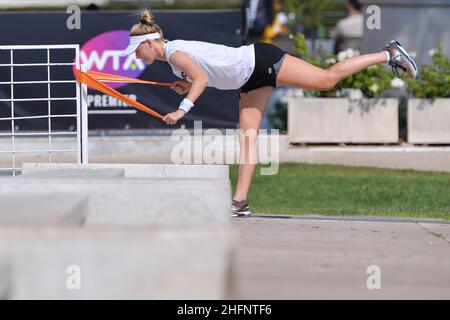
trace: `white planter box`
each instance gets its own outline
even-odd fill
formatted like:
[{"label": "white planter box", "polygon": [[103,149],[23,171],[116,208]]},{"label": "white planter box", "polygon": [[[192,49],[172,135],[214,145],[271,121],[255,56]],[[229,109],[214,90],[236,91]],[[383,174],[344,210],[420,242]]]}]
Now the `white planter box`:
[{"label": "white planter box", "polygon": [[450,143],[450,98],[445,99],[436,99],[432,104],[430,100],[424,99],[410,99],[408,103],[408,115],[407,119],[408,131],[408,142],[418,144],[422,143],[433,144],[446,144]]},{"label": "white planter box", "polygon": [[288,133],[289,143],[397,143],[399,138],[398,115],[398,99],[393,98],[385,99],[368,99],[357,101],[351,101],[346,98],[288,98]]}]

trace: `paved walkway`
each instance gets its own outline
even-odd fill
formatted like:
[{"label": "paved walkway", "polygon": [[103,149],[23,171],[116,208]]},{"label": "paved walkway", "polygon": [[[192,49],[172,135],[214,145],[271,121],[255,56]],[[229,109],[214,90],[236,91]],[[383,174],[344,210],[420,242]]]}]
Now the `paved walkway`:
[{"label": "paved walkway", "polygon": [[[340,218],[317,217],[273,218],[261,215],[253,218],[243,219],[233,219],[232,224],[239,237],[239,244],[236,256],[236,297],[240,299],[450,299],[450,223],[431,220],[419,220],[361,217],[344,220]],[[381,289],[368,290],[367,279],[375,276],[372,272],[368,275],[367,268],[373,264],[380,268],[380,278]]]},{"label": "paved walkway", "polygon": [[[450,172],[450,146],[417,146],[404,144],[400,145],[380,146],[349,145],[345,146],[290,146],[287,135],[280,135],[279,139],[273,141],[262,133],[260,137],[260,143],[271,143],[276,142],[279,146],[279,162],[287,162],[317,164],[327,164],[402,169],[408,169],[432,171]],[[172,141],[170,135],[154,135],[150,136],[89,136],[89,163],[150,163],[167,164],[172,163],[172,152],[179,141]],[[211,136],[203,140],[203,147],[207,146],[213,141],[217,142],[218,154],[227,152],[237,156],[238,150],[238,141],[232,137],[222,140],[222,136]],[[48,162],[48,154],[40,155],[36,154],[28,155],[24,154],[15,160],[19,167],[22,162]],[[31,148],[36,145],[45,143],[45,139],[32,138],[20,138],[20,146]],[[77,162],[72,154],[59,153],[53,155],[53,162]],[[12,166],[10,154],[0,154],[0,166],[7,167]],[[202,159],[204,148],[195,148],[191,151],[194,159]],[[11,141],[7,139],[0,139],[0,150],[9,150]],[[224,163],[229,163],[229,159],[224,156],[221,160]],[[66,148],[71,148],[69,142],[63,142],[68,144]],[[277,161],[274,156],[271,161]]]}]

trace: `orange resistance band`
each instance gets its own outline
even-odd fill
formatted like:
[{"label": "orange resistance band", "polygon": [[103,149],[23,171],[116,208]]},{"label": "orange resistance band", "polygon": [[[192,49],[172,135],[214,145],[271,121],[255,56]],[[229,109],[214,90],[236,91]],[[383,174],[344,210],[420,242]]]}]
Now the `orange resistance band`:
[{"label": "orange resistance band", "polygon": [[95,71],[87,71],[87,74],[91,76],[93,78],[99,81],[104,82],[119,82],[136,83],[149,84],[153,85],[168,86],[172,86],[175,84],[173,83],[168,83],[149,81],[133,78],[108,74]]},{"label": "orange resistance band", "polygon": [[90,71],[86,72],[80,71],[82,70],[75,69],[75,74],[77,82],[85,84],[89,87],[96,90],[104,93],[114,97],[142,111],[152,115],[160,119],[164,118],[162,115],[140,103],[124,95],[107,85],[101,82],[116,82],[139,83],[158,85],[167,86],[171,86],[175,83],[163,83],[148,81],[120,76],[111,75],[99,72]]}]

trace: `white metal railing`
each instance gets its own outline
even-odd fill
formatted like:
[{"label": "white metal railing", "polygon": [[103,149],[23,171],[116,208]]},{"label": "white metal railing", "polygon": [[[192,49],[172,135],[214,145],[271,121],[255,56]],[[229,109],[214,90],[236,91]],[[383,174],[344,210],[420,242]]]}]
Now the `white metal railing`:
[{"label": "white metal railing", "polygon": [[[6,171],[11,172],[14,177],[18,171],[21,172],[21,165],[16,156],[20,154],[30,154],[43,153],[48,155],[48,161],[51,163],[53,159],[52,155],[64,153],[76,154],[77,163],[88,163],[88,151],[87,88],[85,85],[77,84],[74,79],[60,80],[51,80],[51,67],[68,66],[73,66],[84,71],[84,66],[80,66],[79,55],[79,45],[28,45],[0,46],[0,51],[5,50],[10,52],[9,63],[0,63],[0,67],[10,67],[10,77],[9,81],[0,81],[0,85],[10,85],[10,98],[0,98],[0,108],[10,107],[10,116],[0,118],[0,121],[10,121],[11,125],[11,132],[0,132],[0,138],[11,138],[11,142],[10,149],[4,150],[0,150],[0,155],[11,154],[11,159],[10,163],[0,163],[0,171]],[[15,103],[29,101],[47,101],[47,114],[42,115],[22,116],[15,116]],[[23,84],[47,84],[47,98],[21,98],[15,95],[14,86]],[[32,67],[35,66],[46,66],[46,80],[14,81],[14,72],[15,68],[26,67]],[[18,50],[46,50],[46,63],[19,63],[14,60],[14,52]],[[16,127],[16,121],[21,120],[36,120],[39,119],[48,119],[46,131],[39,131],[17,132]],[[18,141],[19,137],[48,137],[48,147],[35,149],[31,148],[18,148]],[[51,97],[51,85],[60,83],[74,84],[76,88],[74,97]],[[59,118],[72,118],[76,120],[76,131],[56,131],[52,130],[52,119],[57,119]],[[69,114],[65,113],[59,114],[52,112],[52,101],[76,101],[76,114],[73,113]],[[73,58],[73,62],[51,62],[50,55],[52,50],[69,49],[74,51]],[[76,146],[68,148],[55,147],[54,139],[57,137],[76,137]]]}]

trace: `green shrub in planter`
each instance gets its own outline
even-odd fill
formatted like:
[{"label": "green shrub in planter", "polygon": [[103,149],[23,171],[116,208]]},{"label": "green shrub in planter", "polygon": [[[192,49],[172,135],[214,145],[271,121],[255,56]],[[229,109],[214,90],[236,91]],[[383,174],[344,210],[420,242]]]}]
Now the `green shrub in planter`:
[{"label": "green shrub in planter", "polygon": [[428,65],[422,65],[420,70],[419,68],[418,78],[414,80],[409,78],[407,81],[408,87],[413,96],[417,98],[425,98],[434,100],[438,98],[450,98],[450,58],[444,55],[442,44],[440,44],[437,48],[430,51],[430,55],[432,55],[432,62]]},{"label": "green shrub in planter", "polygon": [[[390,70],[384,65],[380,64],[371,67],[349,77],[341,81],[336,87],[329,91],[303,90],[303,96],[306,98],[310,97],[329,98],[340,98],[349,97],[348,112],[358,112],[361,114],[367,114],[375,107],[386,104],[385,99],[380,99],[388,89],[392,88],[399,89],[405,86],[403,81],[395,78]],[[327,53],[321,48],[316,48],[316,52],[310,52],[307,47],[304,34],[298,33],[292,37],[294,47],[302,59],[316,66],[323,68],[327,68],[338,62],[351,57],[359,55],[359,52],[351,49],[341,52],[337,55],[332,55]],[[287,106],[284,101],[280,101],[274,105],[274,110],[269,116],[269,122],[275,127],[284,130],[287,128]]]},{"label": "green shrub in planter", "polygon": [[[394,78],[390,70],[383,65],[379,64],[368,68],[341,81],[333,90],[327,91],[321,91],[305,90],[305,96],[320,97],[342,97],[347,95],[350,90],[361,90],[363,97],[370,98],[379,97],[383,92],[391,87],[391,83]],[[350,49],[340,52],[337,56],[328,54],[318,47],[317,53],[313,53],[309,52],[306,45],[305,36],[302,34],[296,34],[293,38],[293,43],[294,47],[299,53],[302,59],[316,66],[323,68],[327,68],[339,61],[355,56],[359,55],[359,51]]]}]

